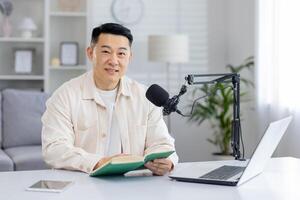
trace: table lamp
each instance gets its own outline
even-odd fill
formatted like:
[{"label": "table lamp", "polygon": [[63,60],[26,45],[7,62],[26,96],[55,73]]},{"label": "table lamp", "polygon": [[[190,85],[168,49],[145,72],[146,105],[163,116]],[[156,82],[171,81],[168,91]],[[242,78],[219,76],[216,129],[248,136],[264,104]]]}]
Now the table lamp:
[{"label": "table lamp", "polygon": [[[189,43],[188,36],[186,35],[177,34],[175,35],[150,35],[148,38],[148,60],[150,61],[166,63],[166,70],[167,86],[167,90],[170,90],[170,82],[169,84],[170,78],[169,79],[170,68],[171,64],[181,63],[185,63],[188,62],[189,58]],[[171,126],[170,122],[170,118],[168,115],[168,127],[170,131]]]},{"label": "table lamp", "polygon": [[19,30],[21,30],[21,36],[24,38],[31,38],[33,36],[32,32],[38,29],[37,28],[37,27],[32,18],[28,17],[26,17],[22,19],[20,24],[19,25]]}]

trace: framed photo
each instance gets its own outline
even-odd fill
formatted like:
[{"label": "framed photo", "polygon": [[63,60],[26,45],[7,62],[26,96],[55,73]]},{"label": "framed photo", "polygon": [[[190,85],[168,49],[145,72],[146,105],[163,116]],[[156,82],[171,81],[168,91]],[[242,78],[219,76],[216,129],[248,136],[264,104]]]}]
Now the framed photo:
[{"label": "framed photo", "polygon": [[61,42],[60,45],[60,57],[61,65],[69,65],[71,66],[78,65],[78,43],[76,42]]},{"label": "framed photo", "polygon": [[35,49],[33,48],[28,48],[24,49],[15,49],[14,52],[14,64],[15,72],[18,73],[31,73],[32,71],[32,69],[34,58]]}]

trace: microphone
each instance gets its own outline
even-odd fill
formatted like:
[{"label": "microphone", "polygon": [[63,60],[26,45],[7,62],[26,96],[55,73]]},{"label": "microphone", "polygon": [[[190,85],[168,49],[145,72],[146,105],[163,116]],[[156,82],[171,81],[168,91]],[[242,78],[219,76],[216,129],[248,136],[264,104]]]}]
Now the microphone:
[{"label": "microphone", "polygon": [[173,96],[170,100],[169,95],[169,93],[157,84],[153,84],[147,89],[146,94],[146,98],[155,105],[159,107],[163,107],[163,115],[168,115],[172,112],[176,112],[181,115],[183,114],[177,109],[177,105],[179,102],[179,97],[184,94],[187,90],[187,89],[186,85],[183,85],[178,95]]}]

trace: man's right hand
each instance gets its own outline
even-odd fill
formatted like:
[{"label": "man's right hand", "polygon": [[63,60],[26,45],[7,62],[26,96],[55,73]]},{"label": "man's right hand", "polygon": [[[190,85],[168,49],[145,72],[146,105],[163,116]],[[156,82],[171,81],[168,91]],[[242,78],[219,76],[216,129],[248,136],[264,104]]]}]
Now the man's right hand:
[{"label": "man's right hand", "polygon": [[107,157],[105,157],[98,161],[98,163],[94,166],[93,170],[97,169],[98,168],[108,161],[114,157],[125,156],[126,155],[130,155],[128,154],[118,154],[113,156]]}]

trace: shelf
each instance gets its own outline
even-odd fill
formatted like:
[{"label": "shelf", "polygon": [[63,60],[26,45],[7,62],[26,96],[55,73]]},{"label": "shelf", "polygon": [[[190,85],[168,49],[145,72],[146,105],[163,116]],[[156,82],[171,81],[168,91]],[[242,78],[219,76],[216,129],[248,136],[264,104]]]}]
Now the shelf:
[{"label": "shelf", "polygon": [[[0,34],[0,90],[4,88],[17,88],[21,89],[32,88],[42,88],[47,92],[51,92],[55,90],[65,82],[84,73],[90,69],[86,63],[85,50],[88,42],[87,35],[87,30],[82,27],[87,27],[88,23],[89,13],[87,13],[89,6],[89,0],[81,0],[80,5],[75,7],[73,11],[65,9],[60,5],[60,0],[31,0],[27,1],[13,0],[15,14],[11,18],[12,25],[18,25],[21,19],[29,14],[36,24],[38,28],[34,33],[33,38],[23,38],[17,28],[11,37],[5,37]],[[51,59],[60,56],[60,43],[63,41],[76,41],[78,44],[78,65],[74,66],[51,66]],[[32,58],[32,68],[30,73],[17,73],[14,68],[15,64],[15,49],[34,49],[34,54]]]},{"label": "shelf", "polygon": [[42,43],[44,42],[44,38],[27,38],[29,39],[18,37],[0,37],[0,42],[29,42]]},{"label": "shelf", "polygon": [[50,69],[53,70],[87,70],[87,67],[83,65],[79,65],[77,66],[50,66]]},{"label": "shelf", "polygon": [[44,76],[42,75],[0,75],[0,80],[44,80]]},{"label": "shelf", "polygon": [[85,17],[88,15],[84,12],[50,12],[50,16],[57,17]]}]

